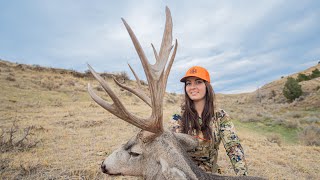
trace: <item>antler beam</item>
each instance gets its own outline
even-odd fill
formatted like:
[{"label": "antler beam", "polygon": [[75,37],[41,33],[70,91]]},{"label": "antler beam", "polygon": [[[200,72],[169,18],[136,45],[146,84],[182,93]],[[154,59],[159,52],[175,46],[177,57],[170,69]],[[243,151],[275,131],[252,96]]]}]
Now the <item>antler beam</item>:
[{"label": "antler beam", "polygon": [[[127,110],[116,95],[110,88],[107,83],[99,74],[94,71],[92,67],[88,65],[89,69],[105,90],[109,95],[113,101],[113,105],[106,102],[100,97],[96,95],[89,84],[88,87],[88,91],[93,100],[105,109],[116,116],[144,130],[154,133],[159,134],[163,132],[163,99],[165,92],[167,81],[176,53],[178,44],[176,39],[174,46],[172,44],[172,20],[170,11],[168,7],[166,7],[166,21],[159,55],[153,45],[152,46],[156,61],[154,65],[150,64],[139,42],[131,28],[123,18],[121,18],[127,30],[137,52],[142,64],[148,83],[150,94],[150,98],[141,91],[130,88],[121,84],[115,79],[116,84],[125,89],[133,93],[145,102],[153,109],[150,117],[146,119],[137,117],[129,112]],[[168,64],[167,63],[172,47],[175,47]],[[139,79],[134,72],[130,65],[129,66],[135,76],[137,81],[139,81]]]}]

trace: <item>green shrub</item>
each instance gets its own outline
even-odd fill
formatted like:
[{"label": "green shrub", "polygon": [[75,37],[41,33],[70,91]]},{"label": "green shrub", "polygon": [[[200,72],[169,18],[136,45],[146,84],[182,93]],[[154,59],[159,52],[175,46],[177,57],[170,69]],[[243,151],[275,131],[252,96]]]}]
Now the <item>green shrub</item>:
[{"label": "green shrub", "polygon": [[284,86],[283,91],[284,96],[289,100],[292,101],[297,98],[301,96],[303,92],[302,93],[301,85],[299,85],[297,81],[293,78],[292,77],[288,77],[288,78]]},{"label": "green shrub", "polygon": [[315,78],[320,77],[320,71],[316,68],[317,69],[313,70],[311,76],[310,74],[311,79]]},{"label": "green shrub", "polygon": [[299,73],[297,79],[298,83],[299,82],[310,80],[315,78],[320,77],[320,72],[317,68],[311,72],[313,73],[309,75],[307,75]]},{"label": "green shrub", "polygon": [[304,74],[299,73],[297,79],[298,82],[306,81],[311,79],[310,76],[308,76]]}]

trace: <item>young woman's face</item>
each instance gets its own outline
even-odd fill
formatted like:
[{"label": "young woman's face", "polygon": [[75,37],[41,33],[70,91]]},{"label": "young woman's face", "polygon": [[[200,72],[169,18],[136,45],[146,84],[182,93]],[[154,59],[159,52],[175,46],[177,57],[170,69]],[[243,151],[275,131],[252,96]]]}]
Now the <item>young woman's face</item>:
[{"label": "young woman's face", "polygon": [[204,80],[201,79],[196,77],[189,77],[186,79],[185,86],[187,94],[191,100],[196,101],[200,101],[205,99],[206,91],[206,86]]}]

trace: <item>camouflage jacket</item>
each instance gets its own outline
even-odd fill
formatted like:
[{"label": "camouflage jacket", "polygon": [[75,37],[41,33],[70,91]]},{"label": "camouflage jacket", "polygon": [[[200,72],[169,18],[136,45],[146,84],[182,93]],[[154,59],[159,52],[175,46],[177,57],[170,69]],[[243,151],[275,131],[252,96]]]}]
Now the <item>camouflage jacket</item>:
[{"label": "camouflage jacket", "polygon": [[[215,172],[221,173],[219,166],[217,164],[218,152],[220,143],[222,142],[236,174],[239,175],[247,175],[247,167],[245,159],[244,152],[239,139],[235,131],[234,125],[229,117],[224,110],[219,110],[215,115],[211,124],[212,130],[212,140],[204,140],[202,133],[198,134],[194,131],[192,135],[198,138],[199,142],[199,146],[195,150],[188,152],[191,157],[198,166],[204,170],[208,172],[217,173]],[[181,123],[181,116],[178,114],[174,114],[170,122],[171,124],[171,130],[174,132],[182,132]],[[201,122],[201,118],[199,118],[200,124]]]}]

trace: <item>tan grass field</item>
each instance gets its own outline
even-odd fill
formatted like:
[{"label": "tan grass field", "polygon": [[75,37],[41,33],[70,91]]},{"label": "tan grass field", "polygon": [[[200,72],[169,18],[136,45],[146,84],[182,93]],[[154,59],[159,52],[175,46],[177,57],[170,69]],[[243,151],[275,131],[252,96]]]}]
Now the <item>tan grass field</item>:
[{"label": "tan grass field", "polygon": [[[25,128],[31,127],[31,133],[20,147],[13,147],[9,150],[1,151],[0,162],[0,179],[134,179],[142,179],[134,177],[107,177],[100,170],[100,165],[105,157],[139,131],[137,128],[115,117],[94,103],[89,96],[86,89],[89,81],[94,87],[98,87],[96,81],[91,78],[80,78],[68,73],[54,72],[47,68],[41,70],[28,66],[0,61],[0,82],[1,86],[0,107],[0,123],[2,141],[6,140],[8,133],[15,122],[17,131],[13,134],[17,140],[21,139]],[[298,130],[311,124],[319,128],[320,110],[315,106],[310,109],[300,106],[299,102],[294,105],[286,103],[269,103],[267,98],[261,102],[256,102],[252,94],[245,95],[217,95],[219,106],[227,110],[232,117],[234,117],[237,130],[245,150],[250,175],[259,176],[269,179],[319,179],[320,165],[320,146],[305,146],[302,140],[286,140],[286,136],[276,132],[260,131],[259,123],[263,123],[266,119],[272,123],[279,123],[283,126],[291,126]],[[111,83],[116,92],[131,111],[141,116],[149,116],[150,109],[137,98],[125,91],[121,90]],[[181,98],[179,95],[168,93],[165,98],[164,122],[166,126],[171,114],[178,112]],[[222,146],[220,148],[219,165],[223,167],[223,172],[228,175],[234,175],[231,165]],[[96,91],[108,101],[109,99],[101,89],[97,88]],[[35,147],[30,148],[26,145],[38,142]],[[319,98],[319,90],[314,95]],[[269,128],[261,125],[261,129]],[[131,81],[125,82],[134,85]]]}]

